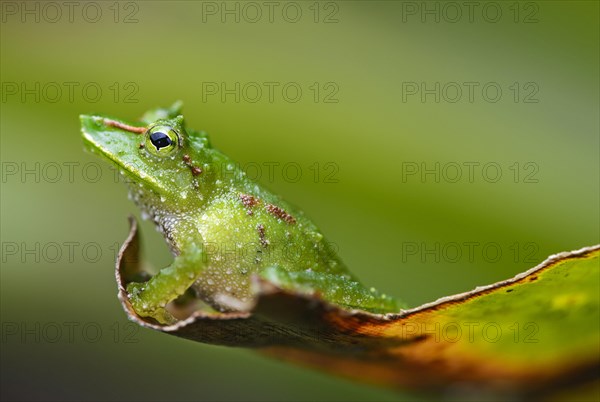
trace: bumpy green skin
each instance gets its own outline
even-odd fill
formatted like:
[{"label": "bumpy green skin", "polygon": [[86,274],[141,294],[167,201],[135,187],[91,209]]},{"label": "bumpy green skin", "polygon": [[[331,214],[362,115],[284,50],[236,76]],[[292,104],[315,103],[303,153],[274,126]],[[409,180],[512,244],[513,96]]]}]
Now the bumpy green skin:
[{"label": "bumpy green skin", "polygon": [[[374,312],[398,312],[402,306],[397,300],[361,285],[335,254],[319,230],[303,213],[247,178],[233,161],[212,147],[205,133],[184,128],[184,118],[179,114],[180,103],[168,109],[155,109],[145,114],[137,131],[124,121],[103,116],[81,115],[83,139],[91,151],[116,164],[125,176],[130,188],[130,196],[142,210],[142,215],[153,220],[171,247],[176,260],[147,282],[131,284],[127,290],[133,307],[139,315],[153,318],[162,323],[171,323],[175,320],[165,309],[165,305],[192,288],[201,299],[219,311],[235,311],[254,296],[250,276],[258,274],[286,289],[318,295],[333,303],[346,307]],[[177,145],[165,155],[156,156],[146,130],[156,129],[158,125],[172,128],[178,135]]]}]

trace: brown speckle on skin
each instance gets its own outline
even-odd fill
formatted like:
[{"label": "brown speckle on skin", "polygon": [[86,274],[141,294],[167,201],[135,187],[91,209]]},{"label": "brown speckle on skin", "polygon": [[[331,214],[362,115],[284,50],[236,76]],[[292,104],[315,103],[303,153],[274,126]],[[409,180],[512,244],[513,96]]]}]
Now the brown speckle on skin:
[{"label": "brown speckle on skin", "polygon": [[144,143],[140,143],[139,146],[140,149],[142,149],[146,146],[145,145]]},{"label": "brown speckle on skin", "polygon": [[146,132],[148,128],[144,127],[137,127],[128,125],[114,120],[108,119],[105,118],[103,121],[105,125],[112,127],[114,127],[127,131],[138,134],[142,134]]},{"label": "brown speckle on skin", "polygon": [[264,225],[260,224],[257,227],[257,232],[258,230],[261,245],[266,248],[270,243],[269,240],[266,239],[265,234],[265,229]]},{"label": "brown speckle on skin", "polygon": [[189,155],[188,154],[184,154],[182,160],[183,158],[184,163],[190,168],[191,172],[194,176],[197,176],[201,174],[202,173],[202,169],[196,166],[195,166],[191,163],[191,159]]},{"label": "brown speckle on skin", "polygon": [[281,208],[272,204],[267,204],[266,207],[267,211],[271,214],[278,218],[283,220],[289,224],[294,224],[296,223],[296,219]]},{"label": "brown speckle on skin", "polygon": [[260,201],[255,197],[251,195],[245,194],[239,194],[239,198],[240,198],[244,206],[246,207],[248,216],[249,215],[253,215],[253,211],[252,208],[260,203]]}]

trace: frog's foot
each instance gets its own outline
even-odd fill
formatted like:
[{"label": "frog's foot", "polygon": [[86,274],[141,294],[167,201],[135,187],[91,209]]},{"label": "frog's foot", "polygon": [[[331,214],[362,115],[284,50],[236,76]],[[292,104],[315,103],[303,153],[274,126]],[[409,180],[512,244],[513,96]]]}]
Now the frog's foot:
[{"label": "frog's foot", "polygon": [[167,304],[184,294],[189,287],[193,284],[204,268],[203,255],[201,247],[193,243],[188,243],[182,250],[180,255],[176,257],[171,265],[162,269],[145,283],[130,283],[127,288],[129,300],[136,313],[143,317],[150,317],[163,324],[172,324],[177,321],[165,308]]},{"label": "frog's foot", "polygon": [[394,298],[379,292],[373,288],[368,289],[348,274],[336,274],[315,272],[311,270],[301,271],[288,271],[278,266],[265,268],[261,274],[263,278],[284,289],[319,297],[329,302],[346,308],[363,310],[375,313],[398,313],[405,304]]},{"label": "frog's foot", "polygon": [[127,292],[130,303],[134,310],[139,316],[152,318],[162,324],[169,325],[173,324],[177,322],[176,318],[169,313],[166,309],[165,304],[161,305],[157,305],[152,302],[145,291],[147,283],[134,283],[127,284]]}]

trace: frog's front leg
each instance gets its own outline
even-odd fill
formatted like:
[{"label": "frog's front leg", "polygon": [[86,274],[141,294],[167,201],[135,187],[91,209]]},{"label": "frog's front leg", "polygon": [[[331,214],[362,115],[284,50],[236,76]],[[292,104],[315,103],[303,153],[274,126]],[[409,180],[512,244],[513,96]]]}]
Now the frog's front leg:
[{"label": "frog's front leg", "polygon": [[159,273],[146,282],[142,283],[131,283],[127,285],[127,291],[130,303],[137,314],[144,317],[151,317],[163,324],[171,324],[177,321],[165,308],[168,303],[184,293],[195,281],[204,269],[205,263],[201,246],[190,242],[186,247],[182,248],[180,255],[176,257],[171,265],[160,270]]}]

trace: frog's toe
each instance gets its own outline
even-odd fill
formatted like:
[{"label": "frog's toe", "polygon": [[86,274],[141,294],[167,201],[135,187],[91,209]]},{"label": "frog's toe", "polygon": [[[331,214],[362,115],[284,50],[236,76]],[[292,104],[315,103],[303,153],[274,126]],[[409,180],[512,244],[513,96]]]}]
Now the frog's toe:
[{"label": "frog's toe", "polygon": [[146,283],[133,282],[128,284],[127,285],[126,289],[129,297],[131,298],[138,295],[144,290],[145,284]]},{"label": "frog's toe", "polygon": [[154,305],[144,299],[144,283],[129,283],[127,287],[128,298],[131,305],[134,310],[139,316],[152,318],[159,322],[159,323],[168,325],[173,324],[178,321],[163,307]]},{"label": "frog's toe", "polygon": [[178,320],[172,315],[164,308],[158,308],[154,310],[151,313],[148,317],[154,318],[155,320],[164,325],[170,325],[175,324]]}]

